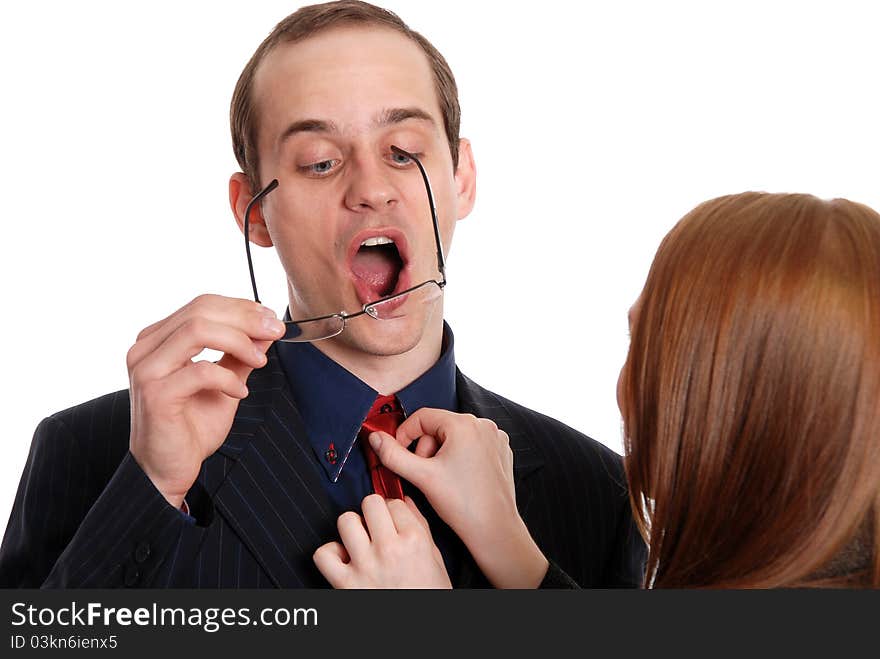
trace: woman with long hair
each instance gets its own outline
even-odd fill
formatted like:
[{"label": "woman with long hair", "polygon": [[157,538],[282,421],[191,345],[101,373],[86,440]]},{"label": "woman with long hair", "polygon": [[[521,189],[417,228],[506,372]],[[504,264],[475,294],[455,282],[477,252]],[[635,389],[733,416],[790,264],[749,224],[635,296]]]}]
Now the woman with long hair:
[{"label": "woman with long hair", "polygon": [[631,345],[619,384],[619,402],[624,421],[625,462],[633,510],[649,548],[645,584],[654,587],[790,587],[816,585],[880,586],[879,498],[880,488],[880,216],[866,206],[840,199],[825,201],[809,195],[745,193],[707,201],[685,216],[664,239],[656,255],[642,293],[631,311]]}]

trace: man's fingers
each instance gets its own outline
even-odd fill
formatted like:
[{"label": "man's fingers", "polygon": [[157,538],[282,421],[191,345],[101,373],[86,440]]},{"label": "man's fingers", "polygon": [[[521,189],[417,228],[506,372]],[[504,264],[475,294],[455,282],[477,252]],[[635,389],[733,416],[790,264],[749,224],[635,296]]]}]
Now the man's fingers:
[{"label": "man's fingers", "polygon": [[138,341],[158,332],[164,332],[166,336],[175,330],[187,317],[200,316],[217,321],[234,316],[245,317],[248,313],[269,314],[276,315],[271,310],[258,303],[245,299],[208,294],[204,294],[197,297],[165,318],[150,325],[142,330],[137,337]]},{"label": "man's fingers", "polygon": [[[246,381],[248,377],[254,368],[249,364],[242,362],[233,356],[225,353],[217,363],[222,366],[236,373],[242,381]],[[265,353],[271,345],[273,341],[254,341],[253,343],[258,351]]]},{"label": "man's fingers", "polygon": [[245,398],[248,394],[247,388],[243,381],[233,372],[217,364],[207,361],[199,361],[181,369],[162,380],[153,382],[151,386],[162,388],[162,395],[170,399],[181,400],[192,396],[202,391],[217,391],[237,399]]},{"label": "man's fingers", "polygon": [[[256,303],[245,300],[222,298],[218,296],[202,296],[165,319],[148,327],[139,334],[136,342],[129,351],[127,363],[130,370],[155,351],[173,335],[183,328],[191,327],[193,323],[207,322],[227,326],[238,330],[253,339],[274,340],[283,335],[283,323],[277,319],[272,311]],[[213,301],[197,303],[207,298]],[[203,345],[201,349],[214,346]]]},{"label": "man's fingers", "polygon": [[327,580],[335,589],[344,586],[346,576],[349,569],[350,558],[343,545],[337,542],[330,542],[318,548],[313,555],[313,561],[318,569]]},{"label": "man's fingers", "polygon": [[426,472],[426,459],[412,454],[391,436],[383,432],[374,432],[369,435],[368,439],[371,447],[377,454],[382,464],[399,476],[412,483],[423,490],[422,482]]},{"label": "man's fingers", "polygon": [[252,368],[258,368],[265,364],[266,358],[247,334],[233,327],[200,318],[188,320],[172,334],[147,357],[131,369],[130,373],[141,381],[159,379],[187,365],[187,362],[207,348],[229,354]]}]

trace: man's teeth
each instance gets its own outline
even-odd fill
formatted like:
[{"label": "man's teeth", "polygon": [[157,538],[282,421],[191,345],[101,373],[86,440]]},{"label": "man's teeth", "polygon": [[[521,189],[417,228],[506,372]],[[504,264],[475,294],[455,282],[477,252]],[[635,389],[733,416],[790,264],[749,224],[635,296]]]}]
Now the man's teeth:
[{"label": "man's teeth", "polygon": [[395,242],[386,236],[375,236],[365,240],[361,243],[361,247],[372,247],[380,245],[391,244]]}]

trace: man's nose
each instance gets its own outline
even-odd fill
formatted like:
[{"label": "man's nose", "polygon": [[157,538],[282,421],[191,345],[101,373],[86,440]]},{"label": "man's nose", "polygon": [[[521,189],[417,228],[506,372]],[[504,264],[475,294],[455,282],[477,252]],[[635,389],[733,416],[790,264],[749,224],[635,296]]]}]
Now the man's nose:
[{"label": "man's nose", "polygon": [[382,212],[397,204],[399,194],[393,179],[393,172],[386,162],[377,162],[371,159],[357,160],[352,169],[345,196],[345,204],[350,210],[357,211],[371,210],[377,212]]}]

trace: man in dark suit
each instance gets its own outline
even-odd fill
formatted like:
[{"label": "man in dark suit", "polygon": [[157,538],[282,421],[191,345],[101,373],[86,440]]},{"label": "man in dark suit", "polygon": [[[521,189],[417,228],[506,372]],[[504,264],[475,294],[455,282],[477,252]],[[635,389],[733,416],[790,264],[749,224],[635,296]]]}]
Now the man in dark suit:
[{"label": "man in dark suit", "polygon": [[[362,501],[368,526],[378,510],[405,524],[424,516],[444,570],[454,586],[521,585],[637,586],[645,551],[632,521],[620,456],[570,428],[482,389],[455,368],[453,334],[442,318],[443,252],[450,245],[455,222],[470,213],[475,196],[475,169],[470,144],[458,136],[459,110],[454,78],[441,54],[394,15],[365,3],[346,1],[303,8],[280,23],[245,67],[233,96],[231,119],[234,150],[242,170],[229,180],[230,202],[237,221],[253,244],[275,246],[287,274],[291,322],[283,323],[257,302],[204,295],[141,332],[127,359],[131,387],[47,417],[37,429],[0,552],[0,585],[36,587],[311,587],[328,585],[312,559],[318,547],[349,531]],[[509,494],[528,531],[522,550],[534,556],[536,569],[519,583],[494,578],[490,557],[469,552],[470,538],[460,538],[412,485],[388,483],[387,497],[407,495],[408,505],[365,495],[386,487],[363,431],[373,419],[436,418],[438,432],[476,441],[510,442],[515,483]],[[192,361],[205,347],[224,353],[218,363]]]}]

